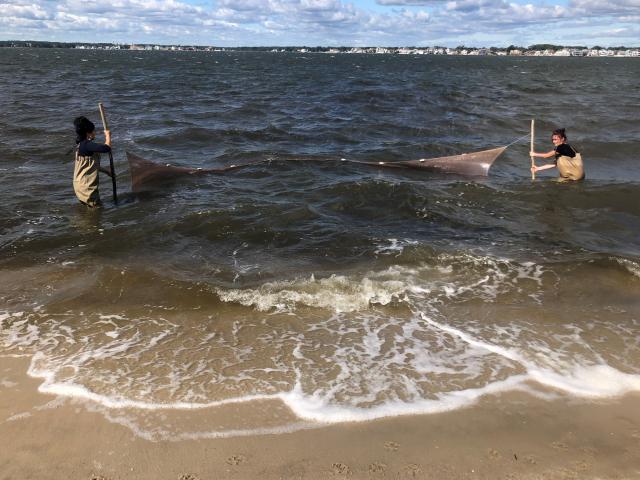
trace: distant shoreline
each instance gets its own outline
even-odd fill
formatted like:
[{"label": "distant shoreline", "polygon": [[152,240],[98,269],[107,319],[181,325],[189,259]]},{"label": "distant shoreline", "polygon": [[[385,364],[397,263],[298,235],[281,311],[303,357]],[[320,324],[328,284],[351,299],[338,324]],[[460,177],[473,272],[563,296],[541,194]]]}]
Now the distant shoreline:
[{"label": "distant shoreline", "polygon": [[439,46],[425,47],[321,47],[292,46],[282,47],[227,47],[184,45],[102,43],[25,41],[0,41],[0,48],[49,48],[95,50],[154,51],[184,51],[223,52],[250,52],[295,53],[364,54],[452,55],[467,56],[510,56],[611,57],[640,57],[640,47],[608,47],[563,46],[548,44],[542,44],[525,47],[510,46],[505,48],[497,47],[470,47],[460,46],[452,48]]}]

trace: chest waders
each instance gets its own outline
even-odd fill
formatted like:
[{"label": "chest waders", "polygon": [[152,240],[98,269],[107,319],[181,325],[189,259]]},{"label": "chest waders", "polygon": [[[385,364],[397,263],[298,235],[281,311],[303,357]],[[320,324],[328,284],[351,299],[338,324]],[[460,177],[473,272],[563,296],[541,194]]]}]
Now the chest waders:
[{"label": "chest waders", "polygon": [[99,191],[98,173],[100,165],[100,155],[97,153],[87,156],[82,156],[76,149],[73,183],[75,194],[80,201],[86,205],[93,208],[101,206]]},{"label": "chest waders", "polygon": [[581,154],[574,150],[575,155],[573,158],[568,156],[563,155],[558,158],[556,163],[560,176],[558,180],[561,181],[574,181],[583,180],[585,177],[584,168]]}]

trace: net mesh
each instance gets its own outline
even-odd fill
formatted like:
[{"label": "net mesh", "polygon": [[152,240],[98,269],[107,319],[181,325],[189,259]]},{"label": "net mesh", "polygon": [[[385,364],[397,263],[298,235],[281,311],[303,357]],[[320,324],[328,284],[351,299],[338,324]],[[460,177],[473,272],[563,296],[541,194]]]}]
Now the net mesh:
[{"label": "net mesh", "polygon": [[156,188],[160,185],[170,183],[179,178],[187,176],[194,176],[212,174],[221,174],[261,162],[255,162],[238,165],[231,165],[220,168],[194,168],[174,166],[169,164],[163,164],[151,161],[126,151],[131,177],[132,192],[139,192]]},{"label": "net mesh", "polygon": [[[341,159],[342,162],[373,166],[381,168],[406,169],[420,169],[471,176],[487,176],[492,163],[508,148],[505,146],[486,150],[451,156],[395,162],[375,162]],[[169,183],[179,178],[187,176],[215,174],[223,174],[231,171],[266,162],[264,160],[219,168],[196,168],[182,167],[152,162],[130,152],[126,152],[131,174],[132,192],[139,192],[153,189],[163,184]]]},{"label": "net mesh", "polygon": [[492,149],[469,153],[464,153],[459,155],[401,162],[400,163],[406,165],[411,168],[440,170],[449,173],[456,173],[466,175],[487,176],[490,168],[494,161],[505,151],[507,147],[500,147]]}]

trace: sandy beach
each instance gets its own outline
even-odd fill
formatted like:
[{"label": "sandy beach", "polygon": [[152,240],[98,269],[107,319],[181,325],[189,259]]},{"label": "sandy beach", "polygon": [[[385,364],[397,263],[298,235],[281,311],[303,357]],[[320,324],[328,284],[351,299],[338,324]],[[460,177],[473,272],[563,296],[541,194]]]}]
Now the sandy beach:
[{"label": "sandy beach", "polygon": [[[93,411],[89,402],[59,398],[38,393],[39,380],[26,377],[27,359],[0,358],[0,479],[152,479],[183,480],[232,478],[237,479],[410,478],[457,479],[640,479],[640,396],[632,395],[597,403],[564,399],[544,400],[517,393],[486,397],[470,408],[440,414],[398,417],[377,421],[323,426],[291,433],[245,437],[170,441],[152,441],[138,437],[131,429],[108,421],[102,413]],[[170,422],[171,411],[162,415]]]}]

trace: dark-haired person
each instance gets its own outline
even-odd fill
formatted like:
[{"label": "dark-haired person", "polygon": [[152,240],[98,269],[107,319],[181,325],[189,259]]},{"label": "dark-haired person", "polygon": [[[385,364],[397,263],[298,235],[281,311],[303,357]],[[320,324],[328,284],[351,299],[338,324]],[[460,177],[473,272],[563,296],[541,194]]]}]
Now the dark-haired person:
[{"label": "dark-haired person", "polygon": [[77,146],[76,150],[73,183],[75,193],[80,202],[92,208],[101,206],[99,191],[98,171],[111,175],[109,170],[100,167],[100,154],[110,152],[111,135],[109,130],[104,130],[105,138],[105,144],[95,142],[95,125],[85,117],[82,116],[75,118],[74,123],[76,134],[76,142]]},{"label": "dark-haired person", "polygon": [[581,154],[568,144],[565,129],[555,129],[552,134],[552,141],[555,147],[554,149],[546,153],[538,153],[533,151],[529,152],[531,157],[537,157],[548,158],[555,157],[555,162],[539,166],[532,166],[530,171],[535,172],[557,167],[560,175],[559,181],[574,181],[583,180],[585,176]]}]

